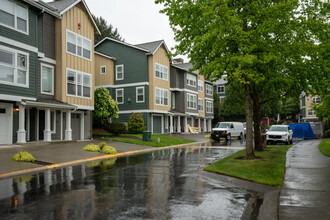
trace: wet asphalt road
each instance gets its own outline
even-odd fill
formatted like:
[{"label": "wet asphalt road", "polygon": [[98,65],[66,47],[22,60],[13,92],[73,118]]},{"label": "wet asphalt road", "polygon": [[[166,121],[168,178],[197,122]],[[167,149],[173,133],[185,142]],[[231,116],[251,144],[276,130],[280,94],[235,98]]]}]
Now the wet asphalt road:
[{"label": "wet asphalt road", "polygon": [[[249,200],[253,194],[245,190],[234,188],[226,183],[208,179],[198,174],[199,170],[219,159],[227,156],[239,150],[231,148],[226,149],[201,147],[202,148],[183,148],[158,151],[151,153],[92,162],[76,166],[63,168],[52,171],[0,181],[0,219],[240,219]],[[241,142],[231,141],[230,146],[238,147]],[[223,146],[227,143],[214,142],[210,145]]]}]

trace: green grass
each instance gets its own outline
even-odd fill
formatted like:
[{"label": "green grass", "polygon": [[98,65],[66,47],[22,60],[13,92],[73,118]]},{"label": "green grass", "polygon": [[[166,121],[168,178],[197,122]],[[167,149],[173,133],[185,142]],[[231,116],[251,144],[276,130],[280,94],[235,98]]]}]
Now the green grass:
[{"label": "green grass", "polygon": [[326,139],[324,139],[319,146],[320,151],[325,155],[329,157],[330,157],[330,138]]},{"label": "green grass", "polygon": [[[141,140],[126,138],[116,137],[110,138],[112,137],[104,138],[101,140],[106,140],[122,142],[127,143],[142,145],[150,146],[155,147],[161,147],[175,145],[179,145],[181,144],[192,143],[196,141],[184,139],[172,137],[167,136],[163,135],[152,134],[151,139],[152,137],[152,142],[146,142]],[[142,134],[123,134],[123,136],[130,136],[137,137],[141,139],[142,139]],[[160,138],[160,143],[157,143],[157,139]]]},{"label": "green grass", "polygon": [[93,132],[92,134],[95,136],[112,136],[113,134],[105,132]]},{"label": "green grass", "polygon": [[268,146],[268,151],[260,152],[255,152],[255,155],[261,157],[261,159],[249,160],[240,160],[234,158],[245,156],[245,150],[237,152],[227,157],[212,164],[203,170],[223,174],[239,178],[273,186],[282,186],[285,169],[286,153],[291,146],[282,146]]}]

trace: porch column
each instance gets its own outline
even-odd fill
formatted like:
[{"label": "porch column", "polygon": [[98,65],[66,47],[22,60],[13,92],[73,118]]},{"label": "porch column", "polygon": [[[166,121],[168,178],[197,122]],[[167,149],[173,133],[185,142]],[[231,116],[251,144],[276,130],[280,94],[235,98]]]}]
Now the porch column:
[{"label": "porch column", "polygon": [[199,134],[201,131],[201,123],[199,122],[201,122],[199,117],[198,120],[198,124]]},{"label": "porch column", "polygon": [[72,140],[72,136],[71,123],[71,111],[67,111],[66,114],[66,125],[65,136],[65,140]]},{"label": "porch column", "polygon": [[203,129],[204,132],[207,132],[206,119],[207,118],[204,118]]},{"label": "porch column", "polygon": [[187,133],[188,132],[187,125],[187,118],[185,115],[184,120],[184,132]]},{"label": "porch column", "polygon": [[211,131],[212,129],[212,120],[210,118],[208,125],[208,131]]},{"label": "porch column", "polygon": [[194,127],[194,118],[192,116],[191,121],[191,127]]},{"label": "porch column", "polygon": [[23,105],[19,105],[19,128],[17,132],[17,143],[26,143],[26,139],[25,122],[25,107]]},{"label": "porch column", "polygon": [[181,123],[180,116],[178,116],[178,121],[177,132],[180,133],[181,133]]},{"label": "porch column", "polygon": [[27,133],[26,140],[29,141],[30,141],[30,109],[26,109],[26,122],[27,120],[26,125],[26,129]]},{"label": "porch column", "polygon": [[170,115],[170,133],[173,133],[173,115]]},{"label": "porch column", "polygon": [[51,137],[50,122],[51,119],[50,114],[50,109],[46,109],[45,112],[45,124],[44,137],[44,141],[47,142],[51,141]]}]

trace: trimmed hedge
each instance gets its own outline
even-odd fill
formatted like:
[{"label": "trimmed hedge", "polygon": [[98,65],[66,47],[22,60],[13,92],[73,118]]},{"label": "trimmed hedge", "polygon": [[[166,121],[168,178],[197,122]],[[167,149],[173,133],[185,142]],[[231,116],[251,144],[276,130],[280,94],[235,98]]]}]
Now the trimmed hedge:
[{"label": "trimmed hedge", "polygon": [[82,149],[85,151],[98,152],[101,150],[100,147],[100,146],[94,144],[90,144],[86,146]]},{"label": "trimmed hedge", "polygon": [[326,132],[325,130],[325,133],[324,138],[330,138],[330,130],[329,128]]},{"label": "trimmed hedge", "polygon": [[120,134],[126,133],[126,125],[124,123],[120,122],[112,122],[112,123],[107,125],[106,128],[106,129],[110,134],[111,132],[114,136],[118,136]]},{"label": "trimmed hedge", "polygon": [[104,146],[102,150],[99,152],[106,154],[117,154],[117,152],[115,148],[111,146]]},{"label": "trimmed hedge", "polygon": [[12,158],[12,160],[19,162],[35,162],[36,159],[32,156],[33,155],[29,153],[24,151],[23,151],[19,152],[20,153],[14,155]]}]

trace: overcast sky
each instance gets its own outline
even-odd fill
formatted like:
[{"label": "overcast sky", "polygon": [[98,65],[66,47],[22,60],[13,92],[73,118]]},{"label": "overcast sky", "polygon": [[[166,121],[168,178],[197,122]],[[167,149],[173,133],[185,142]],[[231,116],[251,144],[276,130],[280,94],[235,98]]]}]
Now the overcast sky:
[{"label": "overcast sky", "polygon": [[[162,9],[161,5],[155,4],[154,0],[85,0],[90,10],[94,15],[103,17],[116,28],[117,28],[120,34],[125,40],[126,43],[132,44],[136,44],[160,40],[165,40],[167,47],[171,50],[175,45],[174,34],[169,25],[169,21],[167,16],[158,12]],[[187,56],[177,56],[184,58],[184,62],[188,62]]]}]

